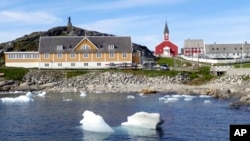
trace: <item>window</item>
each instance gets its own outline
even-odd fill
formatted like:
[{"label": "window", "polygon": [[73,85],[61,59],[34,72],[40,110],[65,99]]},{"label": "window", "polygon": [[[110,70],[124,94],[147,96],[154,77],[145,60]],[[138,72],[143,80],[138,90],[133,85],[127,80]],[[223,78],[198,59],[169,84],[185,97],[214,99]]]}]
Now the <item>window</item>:
[{"label": "window", "polygon": [[57,50],[63,50],[63,45],[57,45]]},{"label": "window", "polygon": [[96,57],[98,58],[102,58],[101,57],[102,54],[98,52],[97,54],[96,52]]},{"label": "window", "polygon": [[45,67],[49,67],[49,63],[45,63]]},{"label": "window", "polygon": [[62,67],[62,63],[58,63],[58,67]]},{"label": "window", "polygon": [[84,44],[81,49],[85,51],[90,50],[90,47],[86,44]]},{"label": "window", "polygon": [[114,53],[112,52],[110,52],[109,56],[110,58],[114,58]]},{"label": "window", "polygon": [[127,57],[127,53],[125,52],[123,52],[122,55],[123,58],[126,58]]},{"label": "window", "polygon": [[70,56],[71,58],[75,58],[75,53],[71,53]]},{"label": "window", "polygon": [[101,66],[101,63],[97,63],[97,66]]},{"label": "window", "polygon": [[62,57],[62,53],[58,53],[57,56],[58,59],[61,59]]},{"label": "window", "polygon": [[84,58],[88,58],[88,53],[84,53],[83,56]]},{"label": "window", "polygon": [[214,48],[211,49],[214,50]]},{"label": "window", "polygon": [[75,65],[75,63],[71,63],[71,66],[74,67]]},{"label": "window", "polygon": [[219,50],[219,48],[216,49]]},{"label": "window", "polygon": [[88,63],[84,63],[84,66],[88,66]]},{"label": "window", "polygon": [[234,49],[237,50],[237,48]]},{"label": "window", "polygon": [[114,50],[114,45],[108,45],[109,50]]},{"label": "window", "polygon": [[45,53],[44,56],[45,59],[48,59],[49,58],[49,54],[47,53]]}]

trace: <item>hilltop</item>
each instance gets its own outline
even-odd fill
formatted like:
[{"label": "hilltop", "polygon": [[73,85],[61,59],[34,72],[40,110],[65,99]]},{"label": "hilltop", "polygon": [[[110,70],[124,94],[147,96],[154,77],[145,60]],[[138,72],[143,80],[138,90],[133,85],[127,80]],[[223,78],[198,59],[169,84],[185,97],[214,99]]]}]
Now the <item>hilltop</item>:
[{"label": "hilltop", "polygon": [[[46,31],[40,31],[34,32],[28,35],[25,35],[21,37],[14,40],[3,43],[0,43],[0,56],[2,56],[4,51],[36,51],[38,50],[39,40],[40,36],[66,36],[68,35],[67,30],[67,26],[59,26],[50,29]],[[80,36],[115,36],[115,35],[104,33],[103,33],[96,31],[92,31],[84,29],[79,28],[77,27],[73,27],[73,31],[75,35]],[[139,50],[144,52],[146,58],[154,58],[154,56],[152,52],[145,46],[134,43],[133,42],[133,47],[134,51],[135,51]]]}]

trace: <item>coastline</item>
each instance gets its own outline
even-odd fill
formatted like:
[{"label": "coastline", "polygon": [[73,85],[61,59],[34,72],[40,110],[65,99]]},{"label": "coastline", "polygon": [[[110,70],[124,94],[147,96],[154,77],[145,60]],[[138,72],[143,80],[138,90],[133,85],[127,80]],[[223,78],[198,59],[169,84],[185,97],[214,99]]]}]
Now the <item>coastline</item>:
[{"label": "coastline", "polygon": [[[206,84],[198,85],[191,85],[183,84],[189,79],[184,76],[178,75],[173,78],[168,76],[160,77],[154,77],[138,76],[136,75],[118,72],[93,72],[68,79],[64,78],[55,78],[53,73],[46,73],[46,72],[37,70],[33,72],[28,73],[24,78],[24,82],[20,83],[13,80],[0,81],[0,92],[6,94],[5,92],[24,91],[42,91],[54,93],[59,92],[77,92],[84,91],[88,93],[142,93],[143,90],[150,91],[157,93],[166,93],[173,92],[179,94],[186,94],[191,95],[195,94],[208,95],[217,98],[229,99],[233,98],[237,100],[230,105],[234,108],[238,108],[241,106],[250,106],[250,91],[249,84],[241,80],[236,76],[232,78],[227,76],[212,81]],[[62,76],[64,74],[56,74]],[[234,81],[237,80],[237,83]]]}]

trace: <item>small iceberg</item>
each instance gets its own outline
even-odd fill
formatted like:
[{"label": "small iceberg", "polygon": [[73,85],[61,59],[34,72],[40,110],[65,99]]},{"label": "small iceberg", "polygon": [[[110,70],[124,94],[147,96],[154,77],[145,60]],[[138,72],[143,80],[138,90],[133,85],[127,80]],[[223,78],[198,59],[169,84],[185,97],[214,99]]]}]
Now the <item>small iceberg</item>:
[{"label": "small iceberg", "polygon": [[135,96],[131,95],[129,95],[128,94],[127,99],[135,99]]},{"label": "small iceberg", "polygon": [[27,92],[29,93],[26,93],[26,95],[21,95],[17,97],[12,98],[14,97],[9,97],[1,98],[0,100],[4,103],[24,103],[33,101],[32,96],[33,96],[31,92]]},{"label": "small iceberg", "polygon": [[198,97],[203,98],[211,98],[211,96],[207,95],[201,95]]},{"label": "small iceberg", "polygon": [[80,96],[82,97],[86,97],[87,96],[86,91],[80,91]]},{"label": "small iceberg", "polygon": [[209,100],[204,100],[205,105],[206,104],[208,104],[213,103]]},{"label": "small iceberg", "polygon": [[43,97],[47,94],[45,93],[47,92],[43,91],[39,93],[38,92],[37,96],[42,97]]},{"label": "small iceberg", "polygon": [[127,122],[124,122],[120,124],[123,126],[132,127],[141,128],[152,129],[156,129],[160,128],[160,127],[164,122],[163,118],[162,120],[159,113],[152,113],[142,112],[138,112],[132,115],[127,117]]},{"label": "small iceberg", "polygon": [[85,130],[95,132],[114,132],[114,131],[104,120],[100,115],[98,115],[91,111],[86,110],[87,111],[84,111],[83,115],[82,113],[83,119],[79,122],[82,124],[82,128]]}]

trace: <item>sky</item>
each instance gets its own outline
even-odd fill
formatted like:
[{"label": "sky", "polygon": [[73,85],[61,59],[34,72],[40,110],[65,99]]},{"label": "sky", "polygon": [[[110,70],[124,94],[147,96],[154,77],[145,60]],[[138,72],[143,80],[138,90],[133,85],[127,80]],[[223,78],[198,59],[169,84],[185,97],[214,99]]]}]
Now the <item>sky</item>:
[{"label": "sky", "polygon": [[163,33],[166,21],[170,32],[169,39],[180,48],[183,48],[184,40],[189,39],[203,39],[205,44],[222,43],[241,43],[246,41],[250,42],[250,0],[59,0],[0,0],[0,43],[10,41],[37,31],[45,31],[57,26],[67,26],[68,17],[71,17],[71,21],[74,26],[89,30],[92,30],[119,36],[131,36],[132,42],[147,46],[150,50],[154,50],[155,46],[163,41]]}]

